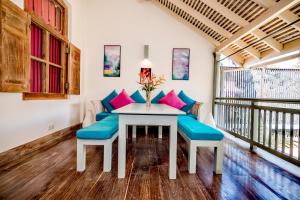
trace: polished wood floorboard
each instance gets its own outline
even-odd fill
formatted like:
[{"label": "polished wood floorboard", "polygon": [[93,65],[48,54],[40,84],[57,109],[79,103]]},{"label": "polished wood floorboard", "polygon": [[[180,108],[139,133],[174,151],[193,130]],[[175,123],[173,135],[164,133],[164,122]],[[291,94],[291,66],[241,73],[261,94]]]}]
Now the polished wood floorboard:
[{"label": "polished wood floorboard", "polygon": [[269,199],[273,200],[280,199],[289,199],[293,200],[300,199],[300,179],[292,175],[273,164],[242,148],[229,141],[226,142],[223,175],[213,175],[213,155],[212,150],[205,148],[199,148],[197,160],[197,173],[191,176],[187,170],[187,156],[186,145],[182,138],[178,137],[177,167],[177,180],[168,180],[168,138],[165,133],[163,140],[157,139],[157,129],[151,127],[149,136],[143,135],[144,129],[138,129],[138,137],[136,141],[129,139],[128,143],[126,179],[117,179],[117,142],[114,143],[113,154],[112,172],[106,173],[102,172],[103,152],[103,146],[91,146],[87,148],[87,169],[82,173],[76,172],[76,138],[67,140],[20,163],[7,165],[0,169],[0,199],[99,199],[103,200],[116,199],[126,199],[130,200],[149,199],[240,199]]}]

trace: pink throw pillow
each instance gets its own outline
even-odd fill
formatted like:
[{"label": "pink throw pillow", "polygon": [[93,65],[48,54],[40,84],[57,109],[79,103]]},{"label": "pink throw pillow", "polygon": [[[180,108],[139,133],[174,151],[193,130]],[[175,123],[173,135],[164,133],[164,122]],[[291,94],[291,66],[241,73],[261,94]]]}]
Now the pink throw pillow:
[{"label": "pink throw pillow", "polygon": [[123,89],[119,95],[112,99],[109,103],[116,109],[120,108],[127,105],[136,102],[126,93],[127,92]]},{"label": "pink throw pillow", "polygon": [[181,100],[176,94],[173,89],[172,91],[171,91],[164,97],[159,100],[159,103],[161,103],[174,107],[178,109],[180,109],[186,105],[186,103]]}]

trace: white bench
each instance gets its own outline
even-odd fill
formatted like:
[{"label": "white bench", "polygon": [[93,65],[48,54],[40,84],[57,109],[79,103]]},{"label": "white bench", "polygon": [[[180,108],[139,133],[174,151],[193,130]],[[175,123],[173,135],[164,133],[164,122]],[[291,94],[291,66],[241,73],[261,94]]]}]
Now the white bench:
[{"label": "white bench", "polygon": [[86,166],[86,145],[103,145],[104,147],[103,172],[107,172],[111,171],[112,153],[112,145],[114,141],[118,135],[118,115],[113,115],[108,117],[85,128],[78,130],[76,134],[77,140],[77,171],[84,171]]},{"label": "white bench", "polygon": [[197,153],[197,147],[213,147],[214,149],[215,162],[214,165],[214,170],[216,174],[221,174],[223,165],[223,140],[224,134],[219,131],[200,122],[190,117],[186,116],[178,116],[178,131],[187,143],[188,145],[188,167],[189,173],[196,173],[196,167],[197,161],[196,163]]}]

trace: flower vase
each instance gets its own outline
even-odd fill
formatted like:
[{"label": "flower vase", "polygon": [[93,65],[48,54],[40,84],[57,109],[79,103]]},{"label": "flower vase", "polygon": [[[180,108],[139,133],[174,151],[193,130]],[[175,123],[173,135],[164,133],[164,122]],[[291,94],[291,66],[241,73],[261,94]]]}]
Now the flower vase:
[{"label": "flower vase", "polygon": [[150,108],[151,104],[151,91],[146,91],[146,107],[149,108]]}]

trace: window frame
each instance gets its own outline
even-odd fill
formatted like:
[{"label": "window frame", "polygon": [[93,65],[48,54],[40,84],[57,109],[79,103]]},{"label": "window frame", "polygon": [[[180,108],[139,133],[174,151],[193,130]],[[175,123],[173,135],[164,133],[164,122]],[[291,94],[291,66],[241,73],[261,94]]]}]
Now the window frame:
[{"label": "window frame", "polygon": [[[53,27],[49,24],[45,23],[43,18],[36,15],[35,11],[30,11],[25,7],[25,11],[28,12],[31,17],[31,24],[35,24],[37,26],[42,29],[43,34],[42,51],[44,58],[39,58],[32,56],[30,51],[29,55],[30,59],[29,65],[31,65],[31,60],[35,60],[44,64],[45,66],[45,71],[46,75],[44,80],[42,80],[45,85],[45,90],[47,91],[41,92],[23,92],[23,100],[38,100],[61,99],[67,99],[68,97],[67,92],[65,88],[65,84],[69,81],[66,79],[67,67],[67,57],[68,49],[67,51],[68,45],[68,8],[66,4],[65,4],[63,0],[49,0],[57,3],[62,7],[63,11],[61,22],[62,30],[61,32],[58,31]],[[61,88],[61,93],[49,93],[49,73],[50,65],[55,67],[59,67],[61,70],[61,78],[60,82]],[[50,55],[50,35],[61,41],[61,63],[60,65],[50,62],[49,53]],[[29,49],[31,49],[31,34],[30,34],[29,45]],[[26,0],[24,0],[24,4],[26,4]]]}]

